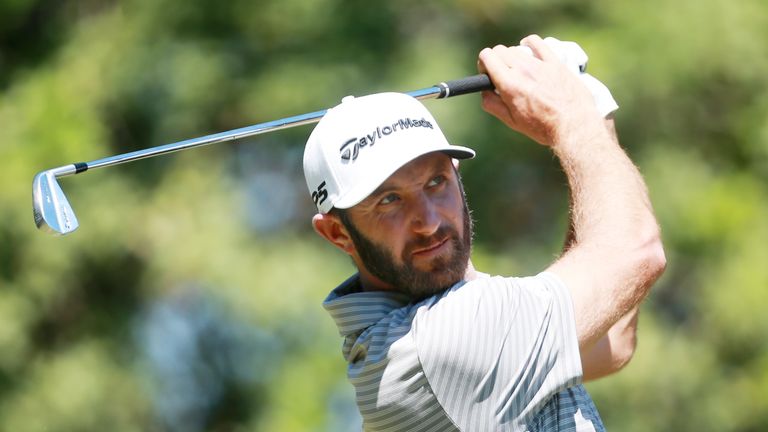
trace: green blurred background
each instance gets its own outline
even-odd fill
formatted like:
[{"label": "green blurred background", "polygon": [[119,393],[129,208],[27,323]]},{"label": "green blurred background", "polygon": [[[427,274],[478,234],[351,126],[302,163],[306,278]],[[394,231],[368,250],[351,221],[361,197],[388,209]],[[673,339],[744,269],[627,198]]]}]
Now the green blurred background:
[{"label": "green blurred background", "polygon": [[[768,246],[768,4],[763,0],[591,1],[569,0],[449,0],[372,2],[329,0],[192,1],[142,0],[110,1],[0,0],[0,391],[0,431],[354,431],[360,427],[335,327],[320,305],[328,291],[352,271],[350,262],[310,232],[312,209],[301,172],[301,157],[309,126],[93,172],[61,181],[82,225],[76,233],[57,239],[35,230],[31,208],[31,181],[37,171],[330,107],[346,95],[419,88],[474,73],[477,52],[496,43],[513,44],[530,32],[579,42],[591,56],[590,71],[610,87],[621,106],[616,119],[622,143],[644,173],[663,231],[669,268],[643,306],[637,354],[625,371],[588,386],[610,431],[763,431],[768,429]],[[478,228],[474,261],[485,272],[518,275],[538,273],[558,254],[565,233],[567,193],[564,176],[547,150],[505,129],[480,109],[478,95],[428,103],[452,142],[474,146],[480,156],[461,167]]]}]

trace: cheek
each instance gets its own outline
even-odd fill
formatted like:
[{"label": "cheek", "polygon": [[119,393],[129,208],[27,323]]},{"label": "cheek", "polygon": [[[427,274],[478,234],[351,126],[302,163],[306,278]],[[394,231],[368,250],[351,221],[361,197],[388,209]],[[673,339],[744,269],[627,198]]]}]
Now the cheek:
[{"label": "cheek", "polygon": [[416,236],[409,228],[407,218],[393,218],[392,220],[382,221],[375,228],[377,231],[376,238],[378,243],[387,250],[388,250],[392,257],[398,264],[402,264],[408,260],[408,250],[411,248]]},{"label": "cheek", "polygon": [[404,219],[394,216],[376,218],[373,223],[368,226],[368,238],[377,245],[391,252],[396,256],[399,256],[404,244],[407,239],[405,239],[405,228],[406,224]]},{"label": "cheek", "polygon": [[459,190],[457,189],[450,194],[445,198],[442,206],[445,210],[444,211],[445,218],[451,221],[454,226],[460,229],[463,221],[464,207],[463,200]]},{"label": "cheek", "polygon": [[382,226],[379,238],[382,245],[392,252],[395,257],[400,257],[409,239],[407,231],[404,229],[405,225],[403,222],[399,224],[395,224],[391,226]]}]

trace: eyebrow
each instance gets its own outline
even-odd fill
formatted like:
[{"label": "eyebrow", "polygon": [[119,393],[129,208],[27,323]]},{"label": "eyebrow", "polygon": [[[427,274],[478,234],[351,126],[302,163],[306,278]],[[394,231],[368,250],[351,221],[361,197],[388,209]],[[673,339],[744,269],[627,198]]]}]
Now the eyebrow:
[{"label": "eyebrow", "polygon": [[378,198],[398,188],[393,185],[389,185],[385,182],[368,195],[365,201],[371,200],[372,201],[378,201]]},{"label": "eyebrow", "polygon": [[[398,189],[397,186],[389,183],[389,179],[388,179],[378,187],[372,192],[368,196],[364,201],[373,200],[378,201],[377,198],[390,192]],[[436,165],[428,168],[427,170],[432,172],[431,173],[428,181],[438,175],[448,175],[448,171],[456,171],[454,166],[451,163],[451,170],[441,166]]]}]

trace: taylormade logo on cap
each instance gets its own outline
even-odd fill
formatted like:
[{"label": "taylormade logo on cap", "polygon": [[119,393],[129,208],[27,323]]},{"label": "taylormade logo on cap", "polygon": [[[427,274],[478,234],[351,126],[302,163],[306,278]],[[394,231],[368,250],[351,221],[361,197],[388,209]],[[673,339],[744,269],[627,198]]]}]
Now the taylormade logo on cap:
[{"label": "taylormade logo on cap", "polygon": [[333,208],[347,209],[361,202],[402,166],[422,155],[433,152],[443,152],[454,158],[460,159],[473,157],[475,153],[471,149],[449,144],[433,117],[421,102],[408,95],[399,93],[381,93],[357,98],[347,97],[337,106],[329,110],[313,130],[306,144],[304,155],[304,173],[309,193],[319,212],[326,213]]},{"label": "taylormade logo on cap", "polygon": [[405,118],[397,121],[389,125],[378,127],[369,134],[363,136],[358,138],[352,138],[346,141],[340,148],[341,158],[342,163],[349,163],[354,162],[357,158],[361,149],[367,146],[373,146],[377,140],[390,135],[399,130],[404,130],[413,127],[424,127],[433,128],[433,124],[423,118],[415,121],[409,118]]}]

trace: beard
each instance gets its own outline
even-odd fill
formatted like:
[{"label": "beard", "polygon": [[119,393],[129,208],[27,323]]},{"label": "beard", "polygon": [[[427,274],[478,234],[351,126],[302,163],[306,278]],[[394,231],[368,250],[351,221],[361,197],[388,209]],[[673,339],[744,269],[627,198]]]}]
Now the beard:
[{"label": "beard", "polygon": [[[440,293],[460,281],[464,277],[469,261],[473,232],[473,225],[466,200],[462,189],[463,213],[463,235],[460,236],[456,227],[448,224],[441,225],[435,233],[429,236],[420,236],[408,242],[401,253],[401,265],[395,258],[395,254],[384,246],[373,241],[360,232],[349,219],[345,212],[341,212],[341,219],[351,238],[365,268],[373,275],[408,295],[415,301]],[[410,251],[428,246],[446,238],[451,247],[449,255],[437,257],[430,262],[428,270],[418,270],[410,257]]]}]

